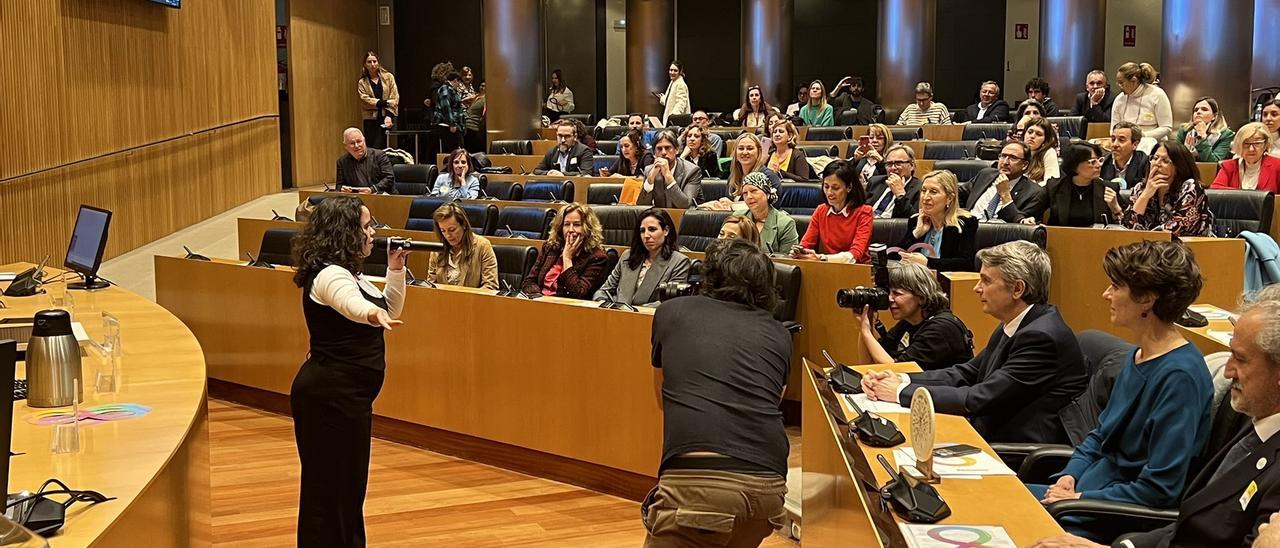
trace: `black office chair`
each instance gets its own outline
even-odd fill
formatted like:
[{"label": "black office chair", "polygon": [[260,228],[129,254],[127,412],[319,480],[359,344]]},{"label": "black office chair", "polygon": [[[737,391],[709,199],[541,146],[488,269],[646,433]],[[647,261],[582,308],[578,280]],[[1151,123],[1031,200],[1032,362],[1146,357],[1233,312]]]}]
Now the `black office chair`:
[{"label": "black office chair", "polygon": [[630,246],[632,235],[635,231],[639,221],[640,214],[647,210],[648,206],[610,205],[594,206],[592,209],[600,221],[603,228],[604,244],[609,245]]},{"label": "black office chair", "polygon": [[463,204],[462,208],[472,226],[472,231],[477,234],[488,236],[494,234],[496,230],[499,217],[499,211],[496,205],[490,204],[476,204]]},{"label": "black office chair", "polygon": [[922,128],[916,127],[891,127],[890,130],[893,138],[895,142],[909,141],[921,139],[923,135]]},{"label": "black office chair", "polygon": [[551,207],[530,207],[506,206],[499,212],[496,219],[494,236],[513,238],[520,237],[538,240],[543,240],[547,239],[552,221],[558,209]]},{"label": "black office chair", "polygon": [[532,143],[531,140],[496,140],[491,142],[489,148],[489,154],[500,154],[533,155]]},{"label": "black office chair", "polygon": [[798,145],[797,148],[808,158],[816,158],[822,156],[828,156],[834,158],[838,158],[838,146],[834,145]]},{"label": "black office chair", "polygon": [[778,199],[774,206],[779,209],[794,215],[798,214],[805,215],[812,214],[819,205],[825,202],[825,195],[822,190],[821,184],[813,183],[783,182],[780,189]]},{"label": "black office chair", "polygon": [[432,216],[437,209],[451,200],[447,198],[439,197],[415,197],[411,203],[408,217],[404,229],[409,230],[432,231],[434,228],[434,221]]},{"label": "black office chair", "polygon": [[[726,144],[730,141],[738,138],[745,131],[741,129],[730,129],[713,127],[709,129],[709,133],[715,134],[721,137],[721,138]],[[726,154],[732,151],[726,150]]]},{"label": "black office chair", "polygon": [[1206,189],[1207,207],[1214,214],[1215,232],[1218,236],[1233,237],[1243,231],[1269,233],[1273,216],[1274,200],[1271,194],[1265,191],[1253,190],[1218,190]]},{"label": "black office chair", "polygon": [[839,141],[851,138],[852,130],[851,126],[816,126],[808,127],[804,141]]},{"label": "black office chair", "polygon": [[791,214],[791,216],[795,222],[797,232],[802,238],[806,233],[811,222],[811,214]]},{"label": "black office chair", "polygon": [[587,186],[587,203],[592,206],[601,205],[612,205],[617,203],[622,192],[623,184],[619,183],[596,183]]},{"label": "black office chair", "polygon": [[530,179],[525,184],[521,201],[568,202],[573,201],[574,193],[574,186],[572,181],[563,180],[557,181],[537,181]]},{"label": "black office chair", "polygon": [[720,229],[730,212],[715,211],[688,210],[682,217],[678,231],[678,242],[681,246],[690,250],[700,252],[704,251],[708,245],[718,237]]},{"label": "black office chair", "polygon": [[883,244],[889,247],[898,246],[906,236],[910,229],[908,223],[909,219],[889,218],[877,218],[873,220],[873,226],[870,243],[875,244]]},{"label": "black office chair", "polygon": [[618,140],[596,140],[597,150],[597,154],[604,155],[618,155]]},{"label": "black office chair", "polygon": [[[606,248],[606,253],[607,259],[604,272],[607,273],[612,273],[619,261],[620,257],[619,253],[616,249],[609,247],[611,248]],[[589,293],[589,295],[594,295],[595,292],[599,290],[606,280],[608,274],[605,276],[601,276],[599,280],[594,284]]]},{"label": "black office chair", "polygon": [[1001,141],[1006,140],[1010,124],[1005,123],[975,123],[964,126],[961,139],[966,141],[970,140],[991,139]]},{"label": "black office chair", "polygon": [[596,127],[595,132],[595,137],[598,142],[602,140],[615,141],[623,134],[627,132],[628,128],[625,124],[618,126],[614,126]]},{"label": "black office chair", "polygon": [[605,155],[595,155],[593,158],[594,164],[592,172],[592,176],[599,174],[601,169],[612,169],[619,157],[615,155]]},{"label": "black office chair", "polygon": [[[1014,223],[979,223],[975,238],[975,249],[984,249],[1012,241],[1021,240],[1032,242],[1042,249],[1047,247],[1047,229],[1043,226],[1037,226]],[[974,272],[981,270],[981,262],[975,256]]]},{"label": "black office chair", "polygon": [[364,259],[361,271],[365,276],[386,276],[388,265],[387,249],[374,246],[369,256]]},{"label": "black office chair", "polygon": [[500,289],[504,286],[520,289],[524,278],[532,269],[539,253],[535,246],[496,244],[492,246],[497,260],[499,284]]},{"label": "black office chair", "polygon": [[692,114],[673,114],[668,116],[666,125],[668,128],[679,129],[685,128],[692,124]]},{"label": "black office chair", "polygon": [[299,232],[294,228],[272,228],[265,231],[261,240],[257,259],[276,265],[293,266],[292,251],[292,239]]},{"label": "black office chair", "polygon": [[583,123],[583,125],[589,128],[593,126],[594,122],[594,118],[592,113],[572,113],[568,114],[560,114],[560,120],[577,120]]},{"label": "black office chair", "polygon": [[317,206],[324,200],[330,197],[339,196],[350,196],[350,194],[336,193],[326,193],[324,194],[319,194],[313,195],[308,198],[308,202],[312,207]]},{"label": "black office chair", "polygon": [[702,183],[703,197],[706,202],[715,201],[721,198],[728,197],[728,190],[727,181],[722,179],[703,179]]},{"label": "black office chair", "polygon": [[523,195],[523,185],[517,182],[507,181],[488,181],[487,184],[482,186],[488,195],[499,200],[510,201],[520,201]]},{"label": "black office chair", "polygon": [[965,160],[975,158],[976,141],[930,141],[925,144],[923,155],[923,159],[936,160]]},{"label": "black office chair", "polygon": [[1069,142],[1072,138],[1083,139],[1087,136],[1087,123],[1082,116],[1059,116],[1055,117],[1046,117],[1047,121],[1056,126],[1059,139],[1063,142]]},{"label": "black office chair", "polygon": [[939,160],[934,163],[934,170],[948,170],[952,172],[960,183],[965,183],[972,180],[981,170],[994,166],[992,161],[975,159],[969,159],[965,160]]},{"label": "black office chair", "polygon": [[438,169],[437,165],[413,164],[401,164],[393,166],[393,181],[397,194],[420,196],[429,194],[438,174]]},{"label": "black office chair", "polygon": [[779,297],[778,305],[774,312],[774,318],[783,323],[789,332],[796,333],[801,327],[795,320],[801,285],[801,270],[799,266],[775,262],[776,286]]}]

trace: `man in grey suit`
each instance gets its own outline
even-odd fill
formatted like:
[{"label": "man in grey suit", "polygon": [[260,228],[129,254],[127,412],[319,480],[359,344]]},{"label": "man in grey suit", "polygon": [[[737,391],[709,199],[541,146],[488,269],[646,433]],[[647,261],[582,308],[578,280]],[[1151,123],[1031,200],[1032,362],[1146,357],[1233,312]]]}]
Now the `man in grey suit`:
[{"label": "man in grey suit", "polygon": [[686,209],[702,202],[702,171],[696,164],[678,157],[680,148],[677,136],[671,130],[664,130],[654,139],[655,162],[644,170],[644,183],[636,205],[652,205],[656,207]]}]

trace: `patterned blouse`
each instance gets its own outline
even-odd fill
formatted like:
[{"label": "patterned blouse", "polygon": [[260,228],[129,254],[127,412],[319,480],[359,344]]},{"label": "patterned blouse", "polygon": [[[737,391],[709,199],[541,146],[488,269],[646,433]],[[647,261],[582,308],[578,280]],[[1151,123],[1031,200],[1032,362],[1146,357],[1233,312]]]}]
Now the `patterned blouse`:
[{"label": "patterned blouse", "polygon": [[[1135,213],[1133,203],[1124,211],[1122,219],[1123,225],[1131,229],[1168,231],[1178,236],[1213,236],[1214,217],[1207,205],[1207,196],[1200,184],[1193,179],[1187,179],[1181,186],[1176,196],[1167,192],[1162,200],[1154,198],[1147,204],[1146,212],[1142,214]],[[1145,187],[1146,179],[1135,184],[1131,194],[1135,203]]]}]

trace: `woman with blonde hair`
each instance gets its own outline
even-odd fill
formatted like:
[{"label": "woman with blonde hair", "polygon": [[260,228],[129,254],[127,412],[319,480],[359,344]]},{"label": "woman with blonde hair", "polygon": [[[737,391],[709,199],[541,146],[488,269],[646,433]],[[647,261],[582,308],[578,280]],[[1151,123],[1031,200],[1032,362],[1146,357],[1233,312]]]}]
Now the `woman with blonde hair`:
[{"label": "woman with blonde hair", "polygon": [[394,125],[394,119],[398,116],[399,94],[395,79],[391,73],[380,66],[377,53],[369,51],[364,54],[361,75],[357,82],[357,92],[362,105],[365,121],[363,127],[370,148],[382,149],[386,147],[386,131]]},{"label": "woman with blonde hair", "polygon": [[859,137],[859,146],[855,148],[849,160],[855,162],[854,167],[858,180],[865,188],[872,177],[887,175],[884,163],[884,156],[889,148],[895,145],[891,130],[884,124],[876,123],[869,126],[865,146]]},{"label": "woman with blonde hair", "polygon": [[777,172],[780,177],[801,181],[808,181],[811,177],[811,168],[808,163],[806,155],[795,146],[798,136],[798,131],[792,122],[783,120],[771,127],[770,137],[773,144],[773,150],[768,157],[768,169]]},{"label": "woman with blonde hair", "polygon": [[[922,178],[919,213],[909,218],[908,225],[914,228],[905,235],[899,246],[907,251],[901,253],[901,260],[922,265],[936,271],[975,271],[975,238],[978,225],[977,218],[961,208],[959,202],[959,184],[955,175],[947,170],[936,170],[928,173]],[[910,250],[920,244],[928,244],[914,251]]]},{"label": "woman with blonde hair", "polygon": [[721,173],[719,157],[708,141],[706,130],[697,125],[691,125],[684,130],[680,140],[685,144],[680,156],[681,159],[687,160],[698,166],[705,178],[719,178]]},{"label": "woman with blonde hair", "polygon": [[1256,122],[1243,125],[1235,135],[1233,145],[1236,157],[1221,162],[1216,176],[1211,186],[1214,189],[1227,189],[1262,190],[1273,193],[1280,192],[1280,159],[1265,153],[1274,145],[1272,134],[1264,124]]},{"label": "woman with blonde hair", "polygon": [[453,285],[494,290],[498,289],[498,275],[497,260],[491,244],[486,238],[474,233],[465,211],[458,203],[450,202],[438,208],[433,215],[435,233],[445,249],[443,253],[431,253],[428,264],[427,279],[436,284]]},{"label": "woman with blonde hair", "polygon": [[1224,116],[1220,111],[1218,103],[1213,97],[1198,98],[1194,104],[1191,120],[1180,127],[1174,138],[1184,143],[1198,162],[1219,162],[1231,156],[1232,143],[1235,133],[1230,129]]},{"label": "woman with blonde hair", "polygon": [[823,83],[819,80],[814,80],[809,86],[809,92],[807,103],[799,111],[799,116],[807,126],[834,126],[834,108],[827,103],[827,95]]},{"label": "woman with blonde hair", "polygon": [[1060,177],[1060,169],[1057,149],[1059,142],[1057,132],[1047,118],[1040,117],[1033,120],[1025,127],[1023,134],[1023,141],[1032,150],[1032,157],[1026,172],[1026,176],[1038,185],[1043,186],[1047,180]]},{"label": "woman with blonde hair", "polygon": [[718,235],[718,239],[722,239],[739,238],[750,242],[758,247],[760,246],[760,235],[755,223],[746,215],[730,214],[724,221]]},{"label": "woman with blonde hair", "polygon": [[598,218],[589,206],[575,202],[564,206],[554,218],[552,231],[542,248],[533,267],[523,280],[522,293],[565,297],[588,300],[604,280],[607,257],[603,244],[603,230]]},{"label": "woman with blonde hair", "polygon": [[[1157,83],[1157,72],[1150,64],[1129,62],[1119,66],[1116,77],[1117,83],[1122,91],[1113,102],[1111,114],[1111,126],[1113,130],[1118,122],[1126,121],[1135,124],[1145,136],[1153,139],[1157,142],[1162,141],[1173,134],[1173,120],[1171,104],[1166,93]],[[1146,151],[1150,147],[1139,147]]]},{"label": "woman with blonde hair", "polygon": [[[761,140],[752,133],[744,133],[737,139],[733,158],[730,165],[729,176],[727,182],[728,196],[720,199],[710,205],[710,209],[725,211],[733,209],[733,203],[740,199],[744,179],[748,174],[759,171],[768,171],[766,160],[761,151]],[[770,179],[777,179],[776,173]]]}]

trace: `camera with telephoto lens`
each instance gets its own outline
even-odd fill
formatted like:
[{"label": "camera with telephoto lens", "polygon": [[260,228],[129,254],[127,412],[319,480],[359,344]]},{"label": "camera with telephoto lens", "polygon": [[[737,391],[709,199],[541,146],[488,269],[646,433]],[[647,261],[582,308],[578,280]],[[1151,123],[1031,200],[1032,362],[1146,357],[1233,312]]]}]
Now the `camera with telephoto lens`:
[{"label": "camera with telephoto lens", "polygon": [[882,244],[874,244],[869,247],[874,286],[869,288],[864,287],[839,289],[836,293],[836,302],[839,307],[860,311],[865,307],[869,307],[873,311],[887,310],[890,305],[890,283],[887,265],[888,255],[886,246]]},{"label": "camera with telephoto lens", "polygon": [[676,298],[699,294],[703,280],[701,272],[691,272],[688,277],[688,281],[683,282],[677,281],[672,281],[660,284],[657,289],[658,299],[663,302]]}]

